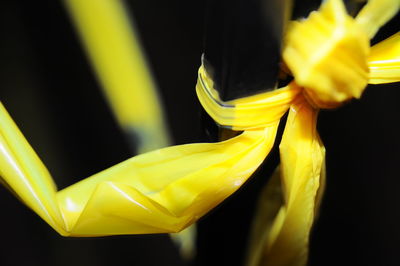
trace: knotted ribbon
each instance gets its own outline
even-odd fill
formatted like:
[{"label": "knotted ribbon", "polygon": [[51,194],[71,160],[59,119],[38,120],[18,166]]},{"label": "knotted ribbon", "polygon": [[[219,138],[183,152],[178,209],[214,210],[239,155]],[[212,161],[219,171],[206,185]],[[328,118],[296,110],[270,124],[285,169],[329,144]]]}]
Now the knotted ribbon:
[{"label": "knotted ribbon", "polygon": [[25,204],[34,211],[59,233],[65,236],[95,236],[178,232],[194,222],[237,190],[252,174],[267,156],[274,142],[280,118],[289,110],[289,114],[280,146],[282,181],[284,202],[270,227],[266,228],[268,235],[260,262],[272,265],[303,265],[306,260],[309,234],[314,218],[320,196],[320,184],[323,180],[325,151],[316,131],[317,114],[320,107],[328,108],[336,106],[355,97],[360,97],[369,79],[375,83],[400,81],[400,38],[398,34],[369,51],[368,38],[372,37],[374,30],[369,30],[381,25],[398,11],[399,1],[384,0],[378,2],[385,7],[378,12],[386,19],[377,20],[374,6],[378,1],[371,0],[355,19],[347,15],[341,0],[331,0],[325,2],[320,11],[312,13],[308,19],[291,26],[286,36],[283,58],[295,79],[285,88],[228,102],[221,102],[206,71],[201,66],[196,88],[200,102],[217,123],[243,132],[238,136],[223,142],[180,145],[162,149],[136,156],[58,192],[49,173],[2,105],[0,105],[0,180]]}]

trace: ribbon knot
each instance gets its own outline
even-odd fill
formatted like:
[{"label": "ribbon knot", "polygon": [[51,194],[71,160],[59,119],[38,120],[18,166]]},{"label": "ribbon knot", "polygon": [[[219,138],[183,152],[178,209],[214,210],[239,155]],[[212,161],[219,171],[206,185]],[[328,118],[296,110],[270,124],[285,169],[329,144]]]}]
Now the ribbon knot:
[{"label": "ribbon knot", "polygon": [[317,11],[312,12],[307,20],[292,22],[286,36],[286,44],[283,51],[283,58],[294,76],[297,84],[304,88],[304,93],[306,97],[312,104],[321,108],[334,108],[353,98],[360,98],[369,80],[368,57],[370,51],[368,35],[357,22],[358,18],[354,19],[346,13],[345,6],[341,0],[328,1]]},{"label": "ribbon knot", "polygon": [[199,143],[174,146],[137,156],[125,161],[62,190],[58,191],[48,171],[6,111],[0,102],[0,180],[26,204],[59,233],[66,236],[100,236],[111,235],[177,232],[190,225],[237,190],[252,174],[264,160],[273,146],[279,121],[284,114],[289,111],[280,147],[282,204],[276,214],[256,239],[257,250],[248,265],[306,265],[309,235],[321,196],[324,173],[325,150],[316,130],[318,107],[331,108],[351,99],[360,97],[368,81],[372,83],[382,83],[400,81],[400,33],[369,50],[368,38],[372,37],[378,28],[391,18],[399,10],[400,0],[370,0],[354,20],[346,14],[342,0],[325,1],[320,11],[312,14],[308,20],[294,23],[287,34],[283,57],[294,76],[294,81],[284,88],[228,102],[221,101],[203,67],[199,71],[199,80],[196,88],[199,99],[205,109],[220,125],[245,132],[233,138],[219,143]]},{"label": "ribbon knot", "polygon": [[[265,265],[305,265],[307,259],[309,234],[320,203],[325,176],[325,149],[316,130],[318,112],[319,108],[334,108],[354,98],[360,98],[370,79],[393,81],[393,77],[398,80],[400,76],[395,66],[387,70],[392,75],[385,74],[382,79],[370,74],[371,62],[368,61],[371,52],[375,60],[372,64],[382,66],[377,58],[382,58],[382,49],[370,49],[369,40],[376,31],[377,25],[370,18],[376,18],[375,9],[378,1],[372,0],[364,7],[355,19],[348,15],[342,0],[328,0],[322,5],[319,11],[312,12],[306,20],[293,22],[290,26],[285,37],[285,45],[282,57],[295,78],[288,86],[276,90],[227,102],[222,102],[204,68],[200,66],[198,82],[196,89],[200,102],[211,117],[222,126],[238,130],[248,131],[276,126],[282,116],[289,110],[289,114],[280,145],[280,179],[283,204],[271,221],[263,221],[267,225],[263,233],[256,232],[252,246],[259,251],[253,253],[248,262],[248,266]],[[384,0],[379,3],[387,8],[380,8],[382,16],[388,19],[387,13],[393,14],[393,9],[398,10],[400,1]],[[400,35],[389,41],[391,47],[400,45]],[[268,131],[274,137],[276,131]],[[273,205],[274,199],[267,199]],[[387,43],[379,45],[387,48]],[[396,65],[400,65],[397,58]],[[272,136],[265,136],[266,140]]]}]

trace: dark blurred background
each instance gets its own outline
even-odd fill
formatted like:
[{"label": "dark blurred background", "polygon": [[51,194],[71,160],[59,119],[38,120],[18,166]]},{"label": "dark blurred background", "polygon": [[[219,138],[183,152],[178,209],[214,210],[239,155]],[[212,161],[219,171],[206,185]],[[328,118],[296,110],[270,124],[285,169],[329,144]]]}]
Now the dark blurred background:
[{"label": "dark blurred background", "polygon": [[[0,15],[0,98],[26,137],[49,169],[60,189],[65,187],[132,156],[128,144],[113,118],[67,14],[61,1],[37,1],[7,0],[1,2]],[[327,188],[320,215],[312,235],[310,265],[400,265],[398,254],[400,250],[400,195],[399,152],[400,148],[399,83],[382,86],[370,86],[361,99],[334,111],[321,111],[318,128],[327,150]],[[258,174],[248,182],[232,197],[199,222],[198,252],[194,262],[185,264],[180,258],[177,249],[166,235],[123,236],[100,238],[64,238],[58,235],[38,217],[24,206],[5,189],[0,187],[1,233],[0,265],[134,265],[138,266],[157,265],[242,265],[248,232],[258,192],[268,177]],[[175,144],[205,141],[200,109],[194,89],[203,46],[203,34],[205,3],[199,0],[142,1],[126,0],[127,7],[132,14],[164,103],[166,116]],[[399,15],[379,33],[375,41],[382,39],[399,30]],[[259,173],[270,172],[278,162],[276,149]],[[305,5],[312,6],[317,1],[304,1]]]}]

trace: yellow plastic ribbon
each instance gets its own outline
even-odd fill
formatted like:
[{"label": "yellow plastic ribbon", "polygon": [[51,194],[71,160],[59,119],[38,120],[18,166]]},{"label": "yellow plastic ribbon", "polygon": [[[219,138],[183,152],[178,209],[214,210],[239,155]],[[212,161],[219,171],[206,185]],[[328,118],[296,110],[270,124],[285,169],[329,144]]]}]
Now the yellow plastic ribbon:
[{"label": "yellow plastic ribbon", "polygon": [[373,47],[370,53],[369,38],[373,37],[377,29],[399,11],[400,1],[382,1],[383,8],[377,8],[377,1],[369,1],[354,20],[347,14],[343,2],[339,0],[329,0],[322,5],[319,11],[312,12],[306,20],[292,23],[286,36],[286,43],[283,53],[283,58],[295,77],[295,83],[304,88],[303,95],[307,100],[297,100],[291,105],[286,126],[280,147],[281,164],[280,168],[283,198],[282,206],[277,210],[277,191],[266,190],[266,196],[261,212],[271,209],[277,211],[275,216],[257,215],[265,224],[264,229],[260,225],[261,221],[256,222],[257,230],[250,246],[255,248],[254,253],[250,250],[247,265],[251,266],[272,265],[277,266],[284,265],[299,266],[306,265],[308,254],[308,244],[310,231],[320,203],[325,175],[324,161],[325,157],[325,150],[316,131],[316,125],[318,108],[334,108],[353,98],[359,98],[368,83],[379,83],[399,81],[400,77],[399,71],[400,39],[397,34]]},{"label": "yellow plastic ribbon", "polygon": [[394,82],[400,82],[400,32],[372,47],[368,60],[370,72],[370,84],[378,84]]},{"label": "yellow plastic ribbon", "polygon": [[153,80],[135,31],[134,24],[130,19],[121,0],[63,0],[80,36],[112,110],[119,124],[128,135],[133,137],[138,147],[138,152],[143,153],[169,145],[169,137],[164,123],[161,105],[157,95],[157,90]]},{"label": "yellow plastic ribbon", "polygon": [[273,144],[277,126],[279,121],[275,121],[271,126],[259,130],[249,131],[225,142],[204,144],[191,144],[170,147],[134,157],[58,192],[48,172],[3,107],[0,106],[0,173],[4,183],[29,207],[33,210],[58,232],[66,236],[98,236],[124,234],[135,234],[177,232],[194,222],[238,189],[257,168],[267,155]]},{"label": "yellow plastic ribbon", "polygon": [[[93,236],[177,232],[190,225],[238,189],[251,175],[264,160],[273,145],[280,118],[289,110],[289,114],[280,148],[281,152],[281,167],[284,202],[270,227],[266,228],[265,249],[257,263],[272,265],[304,265],[307,258],[309,234],[318,205],[320,183],[324,175],[324,148],[316,131],[316,122],[319,107],[334,107],[354,97],[360,97],[369,79],[368,68],[369,47],[366,42],[370,36],[354,19],[347,15],[341,0],[331,0],[325,2],[320,11],[312,13],[310,18],[295,24],[287,33],[283,58],[296,79],[285,88],[228,102],[220,101],[209,77],[201,66],[199,73],[199,79],[196,88],[200,101],[208,113],[220,124],[244,132],[237,137],[218,143],[191,144],[169,147],[134,157],[60,191],[56,189],[49,173],[9,116],[3,105],[0,105],[0,175],[3,183],[26,204],[58,232],[66,236]],[[373,53],[375,62],[386,62],[379,65],[383,69],[391,64],[384,51]],[[394,40],[383,42],[390,47],[398,46],[399,38]],[[389,1],[394,9],[400,7],[397,1]],[[399,76],[394,75],[390,80],[400,80]],[[383,74],[393,73],[393,67]],[[371,9],[368,3],[365,8]]]},{"label": "yellow plastic ribbon", "polygon": [[[324,167],[325,150],[316,131],[316,125],[318,110],[310,105],[302,93],[303,89],[293,82],[285,88],[229,102],[222,103],[218,98],[216,92],[208,88],[203,80],[208,80],[202,67],[199,78],[201,86],[196,86],[200,101],[212,118],[223,126],[229,126],[246,132],[270,126],[271,121],[265,119],[267,114],[279,120],[289,108],[289,114],[280,146],[282,179],[284,198],[284,203],[280,208],[276,217],[270,217],[272,220],[263,231],[268,231],[259,246],[265,247],[266,250],[259,253],[257,258],[252,258],[254,265],[290,265],[287,260],[296,261],[300,265],[304,265],[306,258],[306,251],[308,244],[308,239],[317,206],[316,202]],[[254,121],[254,124],[243,124],[247,121]],[[268,256],[263,256],[266,251]]]},{"label": "yellow plastic ribbon", "polygon": [[[105,94],[118,123],[128,138],[135,146],[135,152],[142,153],[165,147],[171,145],[163,118],[161,105],[156,93],[156,88],[145,60],[135,29],[134,24],[126,12],[123,2],[119,0],[63,0],[79,33],[83,44],[100,81]],[[177,243],[184,257],[188,258],[194,254],[194,241],[196,230],[194,226],[178,234],[171,234],[172,239]]]}]

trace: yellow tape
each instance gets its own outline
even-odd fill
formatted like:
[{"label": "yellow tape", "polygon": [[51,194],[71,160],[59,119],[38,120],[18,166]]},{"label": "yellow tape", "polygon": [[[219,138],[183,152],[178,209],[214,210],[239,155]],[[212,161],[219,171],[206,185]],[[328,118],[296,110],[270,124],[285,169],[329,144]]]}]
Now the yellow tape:
[{"label": "yellow tape", "polygon": [[370,84],[378,84],[394,82],[400,82],[400,32],[391,37],[379,43],[372,47],[371,52],[368,59],[369,63],[370,75]]},{"label": "yellow tape", "polygon": [[[372,48],[371,55],[368,38],[375,34],[375,30],[367,31],[364,27],[380,26],[396,14],[399,7],[399,1],[383,1],[386,9],[390,7],[390,11],[374,8],[378,1],[370,1],[355,20],[347,15],[343,2],[339,0],[329,0],[324,3],[318,12],[311,13],[308,19],[300,22],[294,22],[286,36],[286,44],[282,55],[286,63],[294,75],[295,82],[304,88],[303,93],[309,104],[300,97],[291,105],[287,122],[280,147],[281,163],[280,167],[283,199],[283,204],[274,217],[258,215],[265,223],[265,227],[253,233],[253,243],[249,246],[256,247],[254,254],[250,249],[247,266],[271,265],[278,266],[303,266],[307,263],[309,234],[320,204],[325,176],[325,149],[316,131],[317,110],[311,107],[329,108],[336,107],[348,100],[360,97],[367,83],[388,81],[389,77],[392,81],[400,79],[400,73],[393,71],[398,64],[400,53],[397,35]],[[267,198],[259,212],[264,212],[270,208],[276,209],[276,200]],[[379,20],[374,21],[372,18],[378,17],[383,13]],[[376,79],[379,71],[381,80]],[[393,62],[392,66],[388,67],[389,62]]]},{"label": "yellow tape", "polygon": [[[289,115],[280,147],[281,157],[282,187],[284,198],[284,203],[280,208],[276,217],[272,217],[268,227],[257,233],[265,236],[260,244],[251,246],[264,246],[263,251],[255,250],[257,259],[249,258],[251,265],[304,265],[306,261],[309,234],[317,208],[317,203],[320,181],[323,177],[325,150],[319,138],[316,128],[318,110],[310,105],[301,92],[303,90],[294,83],[289,84],[286,88],[249,97],[223,104],[213,90],[208,89],[207,75],[202,66],[199,71],[199,80],[197,88],[198,97],[205,109],[220,125],[236,127],[245,123],[249,123],[248,117],[255,117],[255,124],[240,128],[246,132],[262,127],[266,127],[273,121],[279,120],[289,109]],[[260,116],[265,119],[260,123]]]},{"label": "yellow tape", "polygon": [[100,236],[105,235],[177,232],[194,222],[239,188],[256,169],[267,155],[273,144],[278,123],[277,121],[267,128],[246,132],[232,139],[219,143],[190,144],[170,147],[134,157],[58,192],[57,192],[46,169],[13,122],[1,104],[0,109],[0,161],[1,177],[24,202],[62,235],[77,236]]},{"label": "yellow tape", "polygon": [[277,90],[227,102],[222,102],[219,98],[218,93],[213,89],[213,85],[204,68],[200,66],[196,91],[200,102],[209,115],[219,124],[223,126],[229,127],[235,130],[242,130],[257,129],[265,127],[277,121],[285,114],[294,98],[301,92],[301,88],[294,83],[289,84],[287,87]]},{"label": "yellow tape", "polygon": [[[212,82],[202,67],[199,71],[199,81],[196,88],[200,101],[213,118],[222,125],[245,131],[240,135],[224,142],[180,145],[158,150],[134,157],[58,192],[48,172],[10,117],[2,105],[0,105],[0,175],[3,181],[26,204],[63,236],[92,236],[176,232],[190,225],[238,189],[251,175],[263,161],[273,145],[278,124],[282,115],[289,109],[289,115],[280,147],[281,153],[281,166],[284,202],[276,216],[267,229],[262,255],[253,265],[304,265],[307,258],[309,235],[320,197],[320,183],[324,176],[324,148],[316,131],[318,106],[335,106],[345,100],[359,96],[364,88],[359,85],[360,76],[364,78],[364,71],[359,75],[343,72],[344,80],[339,79],[323,65],[338,54],[337,44],[354,47],[347,39],[347,34],[342,35],[343,41],[339,38],[316,38],[328,53],[318,53],[312,64],[307,64],[308,58],[290,58],[288,54],[300,54],[295,51],[288,53],[287,49],[298,50],[311,55],[313,51],[307,51],[297,39],[304,40],[305,47],[309,47],[302,26],[291,27],[283,56],[294,75],[295,81],[286,88],[225,103],[221,101],[212,86]],[[329,0],[322,7],[318,16],[344,18],[348,27],[355,28],[354,24],[348,21],[341,0]],[[367,57],[358,59],[359,52],[354,59],[349,52],[342,60],[350,60],[357,68],[367,62]],[[298,69],[301,63],[311,75],[302,77]],[[308,27],[315,27],[312,19],[301,22]],[[345,87],[353,88],[352,79],[359,86],[357,91]],[[306,88],[302,88],[304,80],[311,83]],[[378,55],[385,59],[385,52],[379,51]],[[393,41],[388,41],[385,45],[392,47]],[[345,97],[339,96],[345,89]],[[330,21],[336,24],[341,19]],[[337,88],[331,84],[343,85]],[[324,81],[320,87],[321,76]],[[339,23],[341,30],[344,24]]]}]

